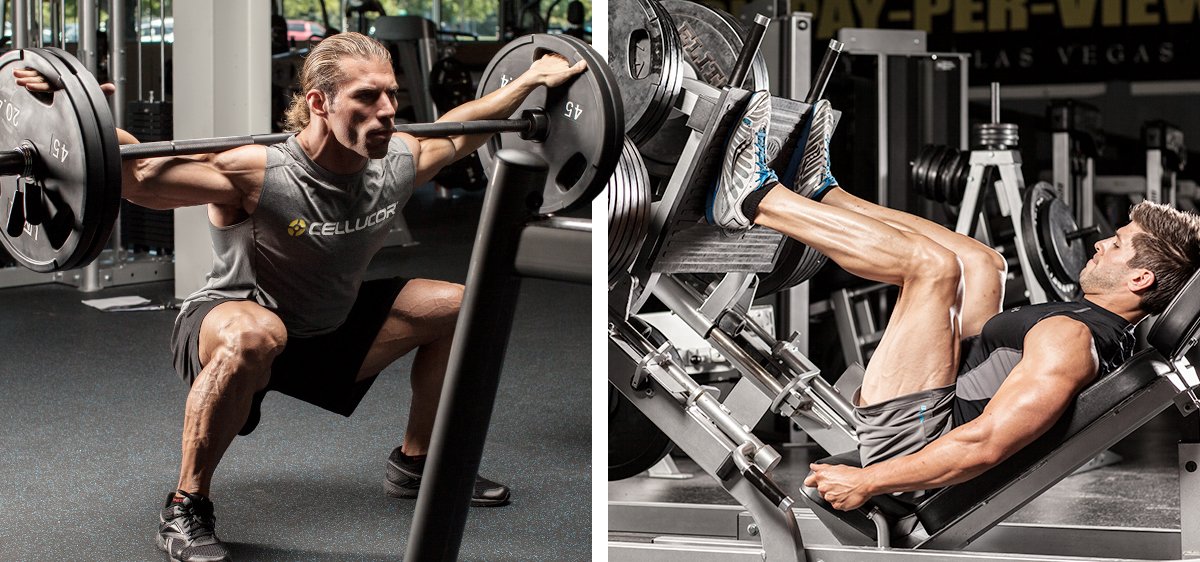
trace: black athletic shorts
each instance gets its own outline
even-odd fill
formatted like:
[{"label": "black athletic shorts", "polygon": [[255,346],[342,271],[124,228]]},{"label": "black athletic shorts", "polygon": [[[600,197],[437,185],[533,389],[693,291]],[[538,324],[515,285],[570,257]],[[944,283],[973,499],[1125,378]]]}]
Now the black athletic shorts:
[{"label": "black athletic shorts", "polygon": [[[274,360],[268,387],[255,395],[252,411],[240,434],[248,435],[258,423],[260,406],[266,392],[274,390],[345,416],[351,415],[374,381],[375,377],[359,381],[355,380],[369,349],[386,319],[396,298],[408,280],[403,278],[391,278],[363,282],[346,321],[333,332],[311,337],[290,337],[283,352]],[[201,371],[198,342],[201,325],[208,312],[223,302],[246,299],[231,298],[200,302],[191,306],[177,318],[172,337],[175,369],[189,387]]]}]

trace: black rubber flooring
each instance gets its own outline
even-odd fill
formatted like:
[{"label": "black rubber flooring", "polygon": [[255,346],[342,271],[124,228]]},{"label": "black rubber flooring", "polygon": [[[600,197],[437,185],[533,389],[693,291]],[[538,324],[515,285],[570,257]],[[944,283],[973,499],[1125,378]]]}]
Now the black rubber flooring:
[{"label": "black rubber flooring", "polygon": [[[101,312],[80,304],[80,299],[129,295],[168,300],[174,288],[168,281],[84,293],[63,284],[0,289],[0,561],[79,560],[164,560],[154,543],[158,509],[177,480],[183,407],[187,389],[173,372],[168,346],[174,311]],[[403,434],[408,398],[408,358],[386,369],[352,418],[343,418],[281,395],[270,394],[263,405],[263,420],[255,434],[234,441],[216,474],[212,494],[217,510],[217,534],[232,545],[237,561],[380,561],[402,559],[415,502],[384,497],[382,489],[386,457]],[[590,558],[591,511],[590,400],[590,389],[589,288],[565,283],[525,280],[480,473],[513,487],[513,504],[499,508],[472,508],[459,557],[465,560],[577,560]],[[372,265],[370,276],[401,275],[463,281],[481,197],[468,195],[454,201],[436,201],[425,194],[405,212],[419,246],[385,249]]]}]

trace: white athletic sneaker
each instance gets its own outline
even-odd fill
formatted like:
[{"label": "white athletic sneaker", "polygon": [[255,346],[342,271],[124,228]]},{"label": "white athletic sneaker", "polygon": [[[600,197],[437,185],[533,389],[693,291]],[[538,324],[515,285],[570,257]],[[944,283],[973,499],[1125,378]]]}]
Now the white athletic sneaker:
[{"label": "white athletic sneaker", "polygon": [[719,180],[709,198],[707,212],[708,222],[734,232],[749,229],[753,222],[742,213],[742,203],[749,194],[761,188],[769,182],[778,180],[775,172],[767,166],[766,151],[766,136],[770,126],[771,112],[771,95],[765,91],[757,91],[752,94],[746,109],[730,136]]},{"label": "white athletic sneaker", "polygon": [[831,106],[827,100],[821,99],[811,108],[811,117],[808,124],[807,136],[804,141],[802,162],[796,188],[796,192],[811,199],[820,199],[826,191],[838,185],[830,170],[830,139],[834,129],[834,121]]}]

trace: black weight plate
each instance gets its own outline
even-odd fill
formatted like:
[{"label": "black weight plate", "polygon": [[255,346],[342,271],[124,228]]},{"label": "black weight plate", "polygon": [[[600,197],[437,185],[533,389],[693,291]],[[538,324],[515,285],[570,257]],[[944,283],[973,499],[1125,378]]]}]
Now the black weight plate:
[{"label": "black weight plate", "polygon": [[935,189],[937,190],[940,200],[944,202],[950,200],[950,185],[955,170],[954,166],[958,155],[958,151],[952,147],[942,146],[942,154],[937,166],[934,171],[935,177]]},{"label": "black weight plate", "polygon": [[[718,87],[725,86],[736,62],[746,33],[739,22],[725,14],[689,0],[662,0],[660,3],[674,23],[679,36],[684,62],[682,75],[696,78],[703,82]],[[657,134],[647,141],[638,145],[648,162],[672,167],[677,162],[690,134],[684,117],[676,115],[667,119]],[[760,51],[754,59],[745,87],[750,90],[770,90],[770,83],[765,60]]]},{"label": "black weight plate", "polygon": [[927,169],[926,176],[926,181],[935,194],[935,200],[943,203],[946,199],[945,194],[942,189],[941,180],[941,170],[949,155],[948,147],[942,146],[938,146],[930,165]]},{"label": "black weight plate", "polygon": [[627,273],[643,243],[648,231],[651,197],[648,172],[635,143],[626,138],[618,167],[608,183],[609,237],[609,264],[608,278],[610,287]]},{"label": "black weight plate", "polygon": [[1079,275],[1088,258],[1086,244],[1083,238],[1068,240],[1067,235],[1078,230],[1070,208],[1056,197],[1040,211],[1040,239],[1051,271],[1057,278],[1069,283],[1077,283]]},{"label": "black weight plate", "polygon": [[610,69],[604,60],[584,42],[567,35],[534,34],[518,38],[505,45],[489,63],[480,81],[478,98],[498,89],[527,70],[535,59],[551,52],[563,55],[572,65],[580,60],[586,61],[588,69],[562,86],[553,89],[541,88],[531,93],[514,113],[514,117],[527,108],[544,107],[550,119],[548,137],[543,141],[522,138],[516,133],[503,133],[493,136],[479,151],[486,172],[491,172],[493,154],[501,148],[511,148],[529,151],[541,157],[550,167],[539,213],[546,214],[574,209],[585,205],[603,190],[619,159],[623,141],[624,121],[620,96]]},{"label": "black weight plate", "polygon": [[951,183],[955,172],[956,172],[955,165],[957,158],[957,151],[951,147],[943,147],[943,156],[936,171],[937,181],[936,188],[943,201],[949,201]]},{"label": "black weight plate", "polygon": [[470,72],[462,62],[452,57],[444,57],[436,62],[431,68],[429,81],[431,98],[439,112],[444,113],[472,99],[475,91],[475,87]]},{"label": "black weight plate", "polygon": [[672,22],[653,0],[611,0],[609,7],[611,12],[623,17],[610,19],[608,61],[620,89],[625,117],[626,134],[636,143],[644,141],[655,134],[669,115],[674,100],[680,92],[681,53],[678,36]]},{"label": "black weight plate", "polygon": [[60,48],[49,47],[42,49],[47,53],[53,55],[66,64],[68,71],[77,81],[91,103],[103,146],[103,152],[89,153],[89,158],[95,157],[104,164],[105,185],[109,187],[95,201],[99,209],[99,218],[92,226],[97,229],[93,237],[91,250],[82,258],[80,263],[71,267],[83,266],[94,260],[106,247],[112,231],[118,219],[121,205],[121,160],[118,141],[115,132],[115,123],[109,106],[108,99],[100,88],[98,82],[82,63],[68,52]]},{"label": "black weight plate", "polygon": [[[626,397],[610,385],[608,440],[609,456],[608,479],[612,481],[633,477],[647,470],[668,454],[674,443]],[[656,348],[668,340],[662,333],[639,318],[635,316],[629,318],[630,325],[635,326]],[[624,360],[617,364],[610,364],[609,368],[622,370],[622,380],[631,380],[638,365],[623,353],[619,354]],[[663,400],[671,398],[662,396],[651,399]],[[674,354],[676,361],[680,361],[678,354]]]},{"label": "black weight plate", "polygon": [[[93,259],[109,233],[119,200],[119,162],[114,129],[102,130],[87,88],[90,84],[73,75],[55,55],[39,50],[11,51],[0,58],[0,147],[6,149],[27,142],[36,147],[39,156],[34,175],[45,190],[45,202],[54,208],[48,221],[38,226],[27,225],[19,236],[0,235],[6,249],[22,265],[38,272],[56,271],[82,265]],[[12,69],[31,66],[50,78],[62,82],[63,87],[50,94],[35,95],[16,85]],[[18,177],[0,177],[0,199],[7,214],[18,188]],[[116,179],[108,170],[108,157],[116,158]],[[105,135],[111,136],[111,143],[105,143]]]},{"label": "black weight plate", "polygon": [[[1033,271],[1035,280],[1026,279],[1026,283],[1037,282],[1045,291],[1048,298],[1055,301],[1071,301],[1077,299],[1081,291],[1077,282],[1078,269],[1070,276],[1059,275],[1051,262],[1060,259],[1059,254],[1074,251],[1068,246],[1060,247],[1055,244],[1051,228],[1063,228],[1062,218],[1056,219],[1051,218],[1061,212],[1055,206],[1065,207],[1050,184],[1043,182],[1028,187],[1024,196],[1021,214],[1021,228],[1023,239],[1023,251]],[[1078,240],[1074,242],[1082,248],[1083,243]],[[1065,240],[1064,233],[1061,240]]]},{"label": "black weight plate", "polygon": [[926,198],[930,199],[934,199],[935,194],[931,187],[926,184],[925,178],[933,156],[937,149],[937,145],[924,145],[912,163],[910,171],[910,178],[913,191]]},{"label": "black weight plate", "polygon": [[610,386],[608,442],[609,454],[608,481],[616,481],[633,477],[647,470],[656,464],[670,452],[674,445],[670,438],[657,427],[626,398]]},{"label": "black weight plate", "polygon": [[942,148],[939,144],[930,148],[927,159],[921,169],[921,176],[920,181],[929,198],[935,201],[941,201],[941,196],[936,183],[936,170],[942,156]]},{"label": "black weight plate", "polygon": [[952,205],[958,205],[962,202],[966,189],[970,172],[970,151],[964,151],[959,153],[955,163],[956,169],[947,202]]}]

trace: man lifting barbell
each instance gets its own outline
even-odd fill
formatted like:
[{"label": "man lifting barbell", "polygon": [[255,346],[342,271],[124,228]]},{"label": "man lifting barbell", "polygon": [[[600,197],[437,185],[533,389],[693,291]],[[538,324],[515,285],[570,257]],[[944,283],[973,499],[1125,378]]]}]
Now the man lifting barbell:
[{"label": "man lifting barbell", "polygon": [[1134,351],[1133,327],[1148,315],[1159,313],[1200,266],[1200,217],[1144,201],[1131,209],[1131,222],[1095,245],[1096,253],[1078,276],[1084,297],[1077,302],[1030,305],[1000,312],[1006,263],[992,248],[919,217],[866,202],[839,188],[830,170],[829,143],[834,124],[829,103],[823,100],[814,106],[804,147],[801,195],[781,185],[766,163],[764,138],[770,124],[770,95],[756,92],[731,138],[721,177],[710,200],[709,220],[732,234],[759,225],[774,229],[820,251],[853,275],[900,286],[900,293],[886,329],[853,399],[863,468],[814,464],[805,482],[838,510],[854,510],[875,495],[908,493],[910,499],[928,490],[969,480],[995,466],[1047,431],[1084,387],[1123,363]]},{"label": "man lifting barbell", "polygon": [[[297,134],[274,146],[247,145],[214,154],[126,160],[122,175],[122,197],[136,204],[160,210],[207,203],[217,261],[205,287],[185,299],[172,336],[175,369],[191,387],[185,410],[179,483],[161,512],[157,542],[175,561],[228,561],[229,551],[216,535],[210,487],[214,471],[234,436],[248,434],[257,426],[263,394],[273,389],[349,417],[376,377],[387,365],[416,350],[411,376],[412,398],[404,439],[388,458],[385,491],[391,497],[414,498],[419,489],[462,293],[461,285],[424,279],[362,280],[372,256],[383,246],[392,217],[400,213],[415,187],[428,181],[443,167],[476,150],[491,136],[486,133],[425,137],[393,132],[398,87],[387,48],[362,34],[344,33],[325,39],[310,52],[300,73],[300,91],[287,113],[288,127]],[[506,118],[537,88],[559,86],[586,69],[583,61],[571,66],[564,58],[551,53],[540,58],[505,87],[446,113],[438,123]],[[492,507],[509,502],[509,488],[479,477],[471,504]],[[18,83],[34,92],[52,89],[37,71],[17,70]],[[137,143],[131,135],[118,130],[121,144]]]}]

